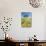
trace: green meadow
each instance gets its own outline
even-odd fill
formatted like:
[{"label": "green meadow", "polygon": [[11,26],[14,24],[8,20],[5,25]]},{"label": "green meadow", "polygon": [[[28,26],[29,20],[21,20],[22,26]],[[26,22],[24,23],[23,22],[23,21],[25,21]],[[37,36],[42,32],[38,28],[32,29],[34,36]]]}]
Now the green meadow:
[{"label": "green meadow", "polygon": [[21,19],[21,26],[24,27],[32,27],[32,18],[24,17],[22,18]]}]

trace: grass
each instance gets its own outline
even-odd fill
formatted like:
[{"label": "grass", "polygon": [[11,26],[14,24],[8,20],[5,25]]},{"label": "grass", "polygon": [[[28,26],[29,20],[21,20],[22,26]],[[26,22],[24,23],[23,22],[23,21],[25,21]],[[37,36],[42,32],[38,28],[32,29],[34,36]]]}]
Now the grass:
[{"label": "grass", "polygon": [[25,18],[21,18],[21,26],[24,27],[32,27],[32,18],[24,17]]}]

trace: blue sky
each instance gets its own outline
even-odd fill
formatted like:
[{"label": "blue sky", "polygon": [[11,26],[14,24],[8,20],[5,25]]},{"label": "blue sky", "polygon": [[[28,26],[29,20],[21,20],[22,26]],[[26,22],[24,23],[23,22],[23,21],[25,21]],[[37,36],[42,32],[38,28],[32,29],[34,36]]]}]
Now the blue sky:
[{"label": "blue sky", "polygon": [[28,16],[32,17],[32,12],[21,12],[21,16],[24,17],[30,17]]}]

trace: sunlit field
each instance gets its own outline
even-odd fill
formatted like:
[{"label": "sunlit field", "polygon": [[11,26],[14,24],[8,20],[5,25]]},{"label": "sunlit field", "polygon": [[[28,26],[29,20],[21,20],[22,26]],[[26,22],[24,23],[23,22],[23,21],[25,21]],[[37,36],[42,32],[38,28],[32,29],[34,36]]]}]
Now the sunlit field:
[{"label": "sunlit field", "polygon": [[24,17],[22,18],[21,19],[21,26],[24,27],[32,27],[32,18]]}]

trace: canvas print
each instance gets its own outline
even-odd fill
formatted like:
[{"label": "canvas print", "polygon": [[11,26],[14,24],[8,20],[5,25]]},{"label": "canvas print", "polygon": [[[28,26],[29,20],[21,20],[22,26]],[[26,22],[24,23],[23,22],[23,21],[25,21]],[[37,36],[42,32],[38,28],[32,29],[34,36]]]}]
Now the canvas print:
[{"label": "canvas print", "polygon": [[21,27],[32,27],[32,12],[21,12]]}]

